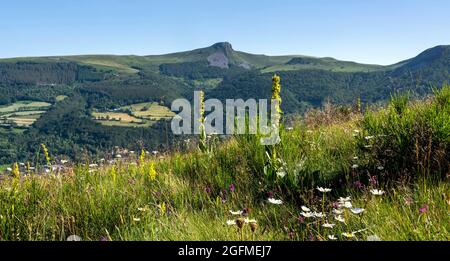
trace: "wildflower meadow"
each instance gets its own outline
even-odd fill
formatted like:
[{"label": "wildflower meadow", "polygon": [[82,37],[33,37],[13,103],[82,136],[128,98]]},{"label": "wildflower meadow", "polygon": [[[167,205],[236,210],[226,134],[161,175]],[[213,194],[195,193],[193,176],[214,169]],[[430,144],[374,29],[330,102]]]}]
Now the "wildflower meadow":
[{"label": "wildflower meadow", "polygon": [[[184,141],[190,149],[159,153],[146,153],[145,147],[131,159],[91,162],[74,165],[61,171],[55,171],[51,149],[42,144],[38,152],[47,164],[39,168],[50,170],[43,173],[31,170],[23,171],[14,163],[10,174],[2,176],[0,183],[0,240],[15,241],[65,240],[80,241],[192,240],[301,241],[331,241],[450,240],[450,85],[435,90],[433,95],[421,100],[414,100],[403,94],[393,94],[389,103],[381,107],[361,107],[360,100],[354,108],[331,105],[321,110],[310,110],[304,117],[273,119],[280,122],[280,144],[261,146],[259,135],[233,135],[220,139],[216,135],[205,135],[203,124],[205,115],[203,105],[200,122],[202,130],[198,138]],[[276,75],[273,80],[272,98],[281,101],[282,80]]]}]

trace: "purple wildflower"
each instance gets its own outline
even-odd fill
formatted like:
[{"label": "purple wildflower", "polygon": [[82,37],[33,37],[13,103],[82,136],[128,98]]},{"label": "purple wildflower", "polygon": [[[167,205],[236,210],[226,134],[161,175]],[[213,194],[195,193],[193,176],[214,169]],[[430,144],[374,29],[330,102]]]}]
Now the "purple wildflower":
[{"label": "purple wildflower", "polygon": [[369,181],[369,182],[372,186],[376,186],[378,182],[377,181],[377,177],[375,176],[370,176]]},{"label": "purple wildflower", "polygon": [[235,185],[232,183],[229,187],[230,191],[233,192],[235,191]]},{"label": "purple wildflower", "polygon": [[424,214],[428,212],[429,208],[430,207],[426,204],[425,204],[420,208],[419,209],[420,214]]},{"label": "purple wildflower", "polygon": [[362,189],[363,187],[363,185],[361,181],[355,181],[353,185],[354,185],[354,187],[358,189]]}]

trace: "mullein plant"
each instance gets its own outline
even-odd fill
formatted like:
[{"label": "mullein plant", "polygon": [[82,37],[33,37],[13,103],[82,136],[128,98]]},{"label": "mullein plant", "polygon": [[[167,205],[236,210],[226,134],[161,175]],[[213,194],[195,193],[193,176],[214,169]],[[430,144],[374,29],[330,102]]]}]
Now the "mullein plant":
[{"label": "mullein plant", "polygon": [[[279,130],[281,121],[281,116],[283,112],[281,108],[282,99],[280,95],[281,91],[281,86],[280,82],[281,80],[280,76],[275,74],[272,78],[272,95],[271,100],[276,102],[274,108],[277,112],[275,117],[270,119],[270,124]],[[272,177],[276,175],[279,176],[278,173],[281,169],[283,161],[278,157],[276,145],[266,145],[266,154],[268,161],[264,169],[267,176],[272,176]]]},{"label": "mullein plant", "polygon": [[203,153],[208,152],[207,139],[206,131],[204,123],[205,123],[205,119],[204,115],[205,111],[204,106],[204,98],[205,100],[204,92],[202,91],[200,91],[200,98],[199,96],[200,104],[200,118],[198,119],[200,123],[200,129],[199,144],[199,148]]},{"label": "mullein plant", "polygon": [[138,163],[141,168],[143,168],[145,160],[146,153],[143,147],[141,150],[141,152],[139,158]]},{"label": "mullein plant", "polygon": [[358,113],[361,113],[362,112],[361,99],[359,96],[357,99],[357,105],[356,103],[357,108],[356,108]]},{"label": "mullein plant", "polygon": [[46,161],[48,166],[51,166],[50,158],[48,150],[45,144],[41,144],[41,147],[43,151],[45,158]]},{"label": "mullein plant", "polygon": [[19,178],[20,176],[20,172],[18,163],[14,163],[12,167],[12,174],[14,177],[15,178]]},{"label": "mullein plant", "polygon": [[36,155],[36,172],[40,173],[39,172],[40,158],[40,150],[42,149],[47,166],[49,166],[51,170],[52,169],[51,164],[51,159],[47,148],[45,144],[40,144],[38,152]]}]

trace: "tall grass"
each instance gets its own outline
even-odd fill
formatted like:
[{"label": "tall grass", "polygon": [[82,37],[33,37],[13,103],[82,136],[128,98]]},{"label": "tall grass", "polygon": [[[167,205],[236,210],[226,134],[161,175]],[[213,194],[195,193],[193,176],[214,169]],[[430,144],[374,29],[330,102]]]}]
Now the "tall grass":
[{"label": "tall grass", "polygon": [[376,112],[367,112],[361,124],[365,132],[360,138],[360,148],[369,154],[373,170],[377,166],[382,166],[385,170],[386,179],[399,178],[408,179],[417,177],[419,175],[426,175],[430,178],[442,179],[450,172],[450,86],[445,85],[441,90],[434,90],[434,96],[422,101],[409,101],[407,95],[397,95],[393,96],[387,108]]}]

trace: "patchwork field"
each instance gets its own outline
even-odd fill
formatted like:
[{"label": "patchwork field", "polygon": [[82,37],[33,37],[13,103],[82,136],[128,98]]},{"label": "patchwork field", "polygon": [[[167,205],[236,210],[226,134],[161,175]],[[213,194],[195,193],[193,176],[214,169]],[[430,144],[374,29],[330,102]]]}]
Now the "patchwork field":
[{"label": "patchwork field", "polygon": [[41,117],[52,104],[44,102],[28,101],[19,101],[9,105],[0,107],[0,126],[26,127],[30,127],[37,119]]},{"label": "patchwork field", "polygon": [[19,101],[7,106],[0,106],[0,115],[4,114],[5,113],[9,113],[21,111],[29,111],[43,108],[47,108],[51,106],[51,104],[49,103],[44,102],[28,101]]},{"label": "patchwork field", "polygon": [[157,103],[147,102],[149,103],[141,103],[124,106],[120,108],[120,112],[93,112],[92,115],[95,120],[103,125],[107,126],[128,127],[149,127],[153,125],[153,123],[162,119],[171,119],[175,114],[166,107],[162,106]]},{"label": "patchwork field", "polygon": [[133,116],[140,118],[150,119],[152,120],[169,119],[176,115],[171,111],[167,107],[159,105],[158,103],[140,103],[138,104],[134,104],[129,106],[125,106],[120,109],[125,110],[129,110]]}]

